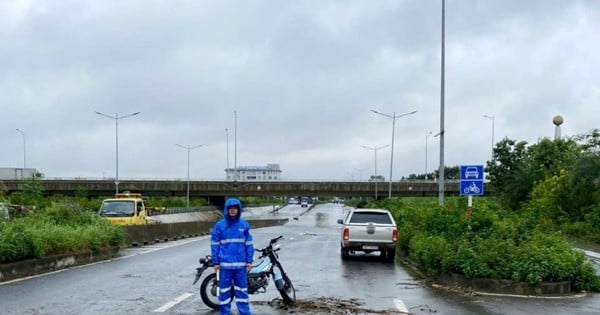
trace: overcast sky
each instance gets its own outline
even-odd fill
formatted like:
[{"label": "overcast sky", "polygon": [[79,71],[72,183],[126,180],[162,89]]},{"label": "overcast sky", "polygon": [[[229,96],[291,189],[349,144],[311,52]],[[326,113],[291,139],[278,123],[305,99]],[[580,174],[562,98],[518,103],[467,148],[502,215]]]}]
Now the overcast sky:
[{"label": "overcast sky", "polygon": [[[419,111],[396,120],[394,146],[393,179],[424,171],[438,168],[440,157],[439,137],[432,137],[440,131],[441,43],[441,0],[349,1],[24,1],[0,0],[0,167],[24,167],[36,168],[48,177],[115,177],[115,120],[95,113],[121,117],[140,111],[140,115],[119,119],[119,178],[187,178],[187,149],[176,146],[203,146],[189,150],[191,179],[224,179],[226,166],[264,166],[269,163],[280,163],[283,179],[365,179],[375,172],[375,151],[360,147],[388,147],[377,150],[377,173],[389,178],[392,119],[373,113],[371,109],[391,115]],[[562,136],[573,136],[600,126],[600,1],[447,0],[446,4],[445,165],[483,164],[491,157],[492,131],[496,142],[505,137],[534,143],[542,137],[554,137],[553,116],[563,115]]]}]

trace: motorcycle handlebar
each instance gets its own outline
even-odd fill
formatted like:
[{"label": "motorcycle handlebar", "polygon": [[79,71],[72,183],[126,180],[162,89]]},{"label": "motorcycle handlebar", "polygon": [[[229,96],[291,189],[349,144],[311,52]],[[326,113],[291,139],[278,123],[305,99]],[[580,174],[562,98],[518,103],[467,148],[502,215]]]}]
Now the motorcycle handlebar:
[{"label": "motorcycle handlebar", "polygon": [[254,250],[257,252],[259,252],[262,254],[258,257],[261,258],[267,256],[269,251],[277,251],[281,249],[279,248],[277,248],[273,250],[273,244],[274,244],[283,237],[282,235],[275,238],[271,239],[269,245],[263,248],[259,249],[255,248]]}]

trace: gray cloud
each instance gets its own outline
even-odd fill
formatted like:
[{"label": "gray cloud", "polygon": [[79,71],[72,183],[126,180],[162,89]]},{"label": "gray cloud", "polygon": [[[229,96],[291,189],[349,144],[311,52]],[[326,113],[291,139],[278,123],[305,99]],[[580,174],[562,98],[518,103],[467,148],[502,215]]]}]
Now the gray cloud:
[{"label": "gray cloud", "polygon": [[[119,171],[121,177],[165,178],[185,177],[187,153],[175,144],[204,146],[191,151],[191,177],[221,179],[227,164],[226,127],[229,131],[229,165],[234,164],[234,110],[237,114],[237,165],[281,164],[284,179],[346,179],[370,176],[373,168],[373,152],[359,147],[391,144],[391,120],[370,112],[371,108],[392,115],[415,110],[419,113],[396,120],[394,178],[424,171],[425,138],[428,131],[439,132],[441,1],[253,1],[181,1],[71,2],[17,1],[0,3],[0,65],[4,71],[0,79],[0,130],[3,152],[0,158],[1,167],[22,167],[22,138],[15,128],[26,131],[28,164],[53,177],[90,177],[115,176],[115,121],[95,114],[124,115],[138,111],[142,114],[119,121]],[[446,1],[446,164],[484,164],[491,151],[491,121],[483,115],[495,115],[495,140],[505,137],[532,142],[553,135],[552,116],[564,115],[563,135],[574,135],[598,127],[600,91],[597,30],[600,19],[600,3],[593,1],[461,1]],[[438,138],[429,137],[428,170],[438,167]],[[389,147],[378,152],[379,173],[389,175]]]}]

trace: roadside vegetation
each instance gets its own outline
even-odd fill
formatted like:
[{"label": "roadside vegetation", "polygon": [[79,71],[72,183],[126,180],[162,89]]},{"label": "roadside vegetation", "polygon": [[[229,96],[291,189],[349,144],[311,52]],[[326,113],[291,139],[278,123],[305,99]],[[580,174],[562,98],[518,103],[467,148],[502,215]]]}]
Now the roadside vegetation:
[{"label": "roadside vegetation", "polygon": [[395,215],[399,231],[398,252],[429,275],[438,275],[442,273],[458,273],[470,278],[494,278],[528,282],[535,285],[545,281],[569,281],[576,290],[600,291],[600,279],[595,273],[593,266],[575,246],[583,243],[600,244],[600,131],[594,130],[587,134],[560,140],[541,139],[533,145],[508,139],[501,140],[494,149],[492,161],[487,163],[486,171],[491,185],[495,192],[495,197],[474,197],[473,208],[467,209],[467,197],[446,198],[444,206],[440,208],[437,198],[416,198],[388,199],[355,205],[361,207],[390,209]]},{"label": "roadside vegetation", "polygon": [[122,245],[123,233],[122,228],[113,225],[102,218],[96,213],[82,208],[81,204],[69,202],[55,202],[26,214],[16,215],[10,220],[0,220],[0,263],[5,263],[66,253],[73,253],[94,250]]},{"label": "roadside vegetation", "polygon": [[[110,247],[121,246],[124,238],[124,231],[122,227],[111,224],[96,213],[105,197],[90,198],[86,190],[78,190],[74,196],[44,196],[41,182],[43,174],[37,173],[31,178],[24,180],[22,191],[5,196],[0,186],[0,235],[0,264],[61,254],[97,250]],[[148,197],[147,202],[150,207],[186,207],[186,197]],[[271,198],[247,197],[242,199],[244,206],[252,206],[280,204],[284,203],[283,199]],[[199,208],[209,205],[207,200],[199,198],[190,200],[190,207]]]}]

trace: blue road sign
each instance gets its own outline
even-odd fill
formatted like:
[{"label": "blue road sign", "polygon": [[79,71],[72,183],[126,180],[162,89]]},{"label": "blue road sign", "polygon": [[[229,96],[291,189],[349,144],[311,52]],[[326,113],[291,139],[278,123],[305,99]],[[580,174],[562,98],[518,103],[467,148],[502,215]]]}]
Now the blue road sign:
[{"label": "blue road sign", "polygon": [[484,186],[483,181],[470,180],[466,181],[464,180],[460,182],[460,195],[475,195],[480,196],[484,194]]},{"label": "blue road sign", "polygon": [[483,181],[483,175],[484,177],[483,169],[483,165],[466,165],[460,167],[460,181],[467,180]]},{"label": "blue road sign", "polygon": [[483,195],[484,191],[484,185],[483,181],[484,177],[483,169],[483,165],[465,165],[460,167],[460,186],[459,195]]}]

